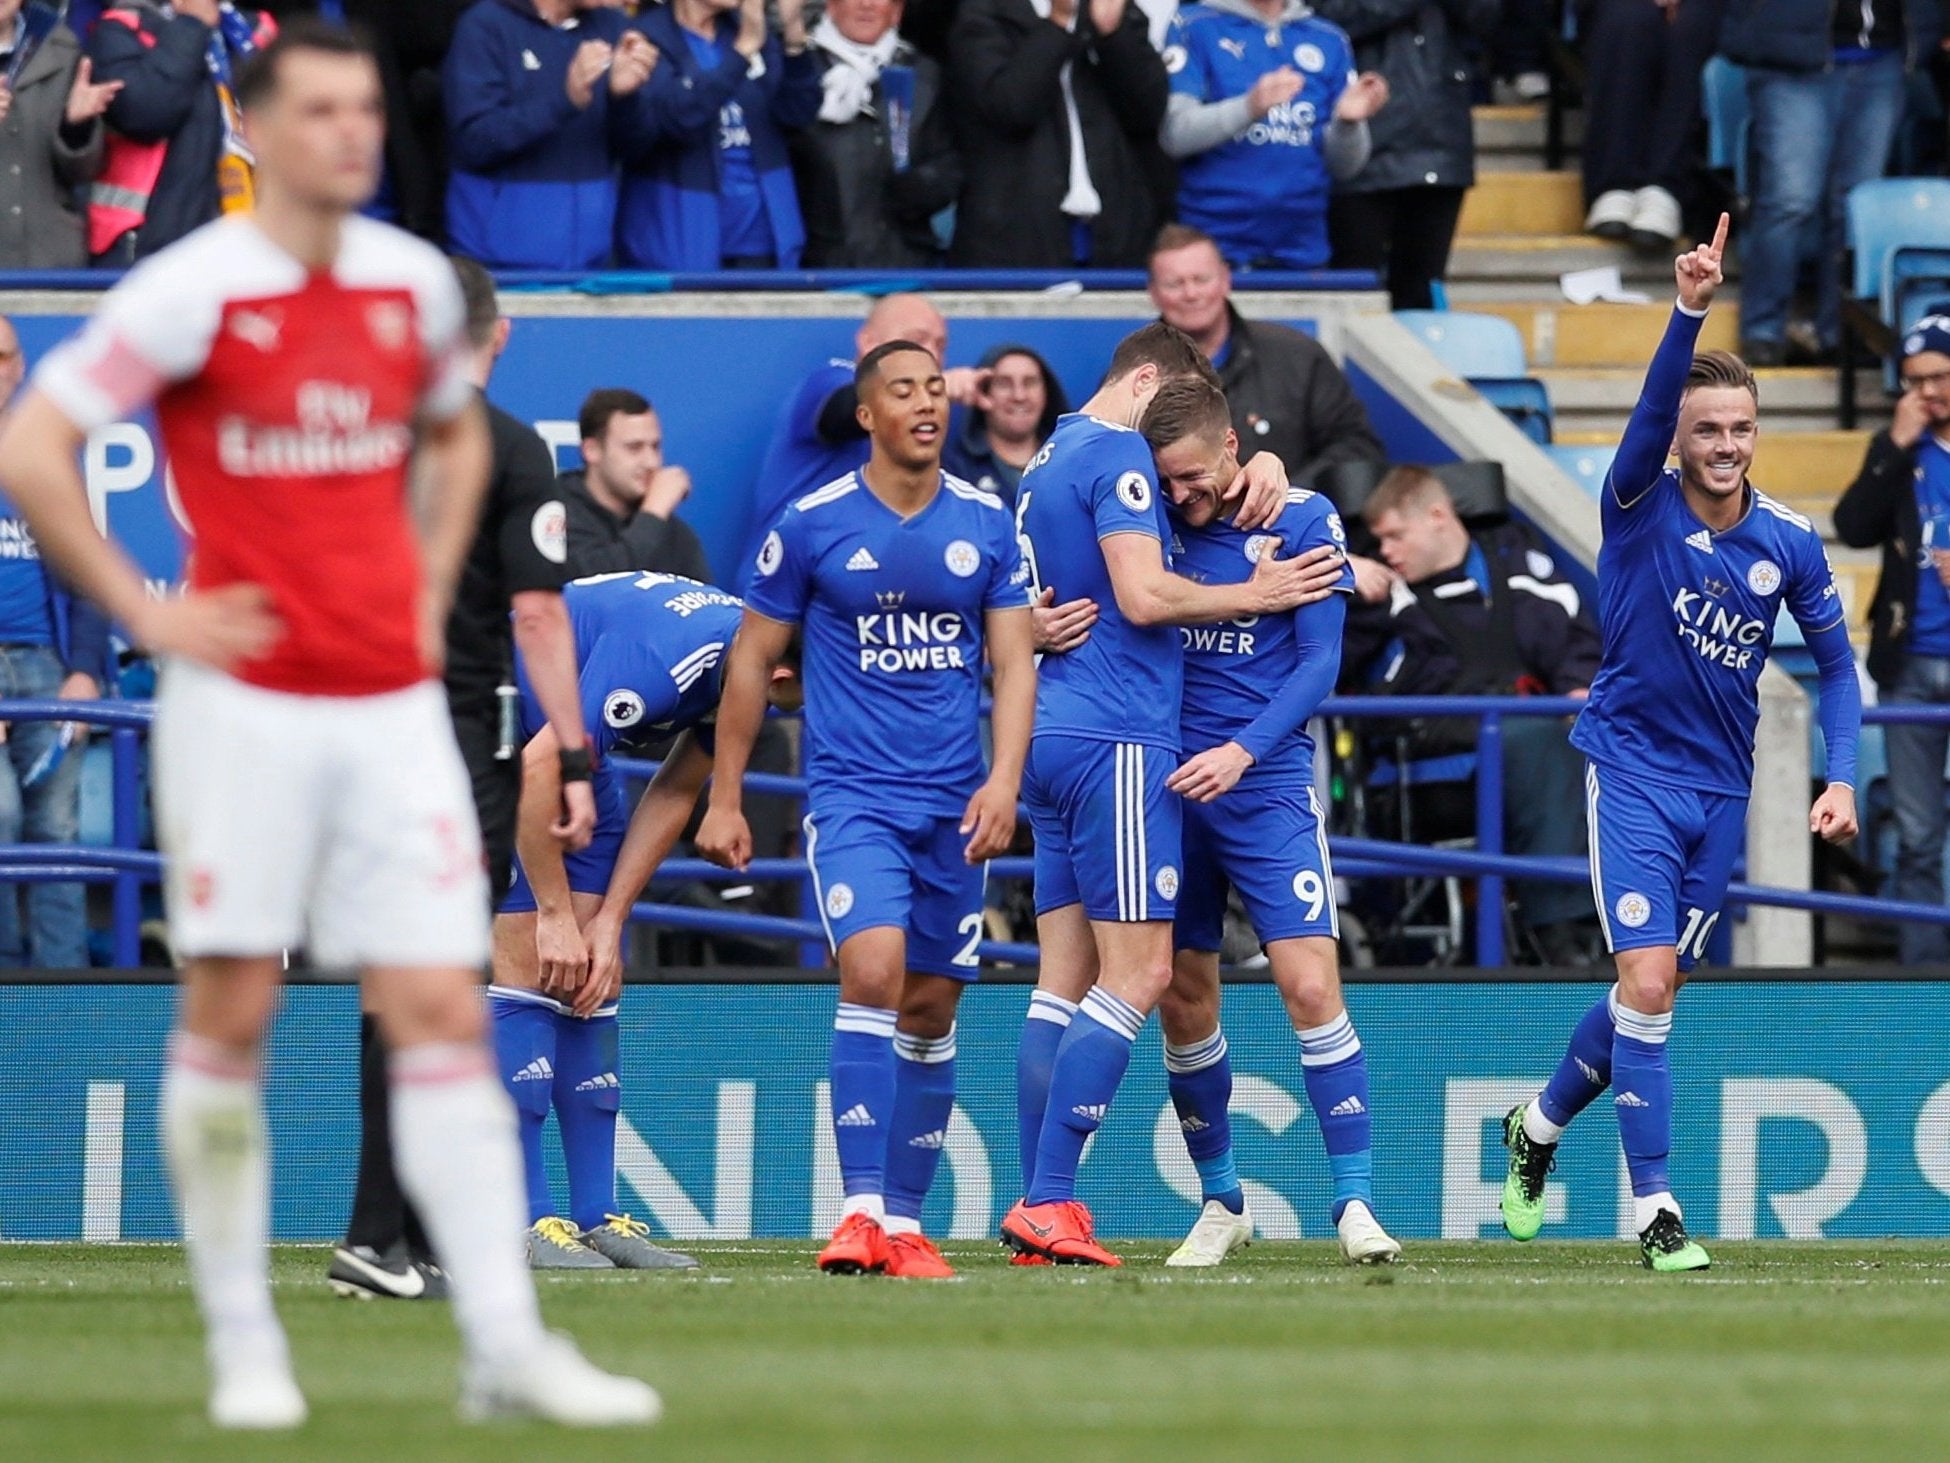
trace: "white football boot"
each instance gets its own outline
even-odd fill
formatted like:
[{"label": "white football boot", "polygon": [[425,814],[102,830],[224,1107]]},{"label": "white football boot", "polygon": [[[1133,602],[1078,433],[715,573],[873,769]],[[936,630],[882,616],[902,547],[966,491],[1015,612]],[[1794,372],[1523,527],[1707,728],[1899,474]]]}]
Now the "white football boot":
[{"label": "white football boot", "polygon": [[1234,1214],[1218,1200],[1208,1200],[1184,1242],[1164,1261],[1167,1267],[1217,1267],[1233,1252],[1249,1245],[1253,1232],[1253,1221],[1249,1209],[1243,1207],[1240,1213]]},{"label": "white football boot", "polygon": [[308,1409],[304,1398],[288,1370],[276,1367],[228,1367],[218,1374],[212,1389],[208,1410],[211,1423],[219,1429],[271,1431],[295,1429],[307,1421]]},{"label": "white football boot", "polygon": [[500,1418],[531,1418],[575,1427],[610,1427],[654,1424],[662,1415],[662,1401],[653,1388],[640,1380],[608,1374],[584,1358],[569,1339],[550,1333],[531,1351],[497,1359],[493,1364],[469,1366],[459,1408],[463,1420],[474,1422]]},{"label": "white football boot", "polygon": [[1340,1248],[1346,1262],[1357,1264],[1392,1263],[1401,1254],[1401,1245],[1382,1228],[1366,1204],[1357,1199],[1347,1204],[1337,1225]]}]

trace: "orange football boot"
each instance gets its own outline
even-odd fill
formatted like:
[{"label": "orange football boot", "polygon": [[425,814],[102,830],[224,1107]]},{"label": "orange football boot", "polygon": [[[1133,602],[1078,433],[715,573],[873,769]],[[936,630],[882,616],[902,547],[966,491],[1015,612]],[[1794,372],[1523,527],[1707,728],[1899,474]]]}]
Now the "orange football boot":
[{"label": "orange football boot", "polygon": [[952,1278],[956,1273],[933,1243],[920,1233],[899,1233],[887,1236],[887,1256],[884,1273],[892,1277],[935,1279]]},{"label": "orange football boot", "polygon": [[1075,1200],[1030,1206],[1025,1198],[1012,1208],[1000,1226],[1004,1241],[1019,1250],[1041,1255],[1058,1264],[1085,1264],[1112,1267],[1121,1266],[1121,1259],[1094,1241],[1092,1216],[1083,1204]]},{"label": "orange football boot", "polygon": [[1017,1251],[1011,1255],[1010,1266],[1030,1267],[1041,1266],[1048,1266],[1053,1263],[1045,1256],[1025,1251]]},{"label": "orange football boot", "polygon": [[879,1273],[886,1268],[889,1256],[889,1240],[882,1226],[866,1213],[856,1212],[843,1219],[818,1257],[817,1266],[827,1274],[854,1274]]}]

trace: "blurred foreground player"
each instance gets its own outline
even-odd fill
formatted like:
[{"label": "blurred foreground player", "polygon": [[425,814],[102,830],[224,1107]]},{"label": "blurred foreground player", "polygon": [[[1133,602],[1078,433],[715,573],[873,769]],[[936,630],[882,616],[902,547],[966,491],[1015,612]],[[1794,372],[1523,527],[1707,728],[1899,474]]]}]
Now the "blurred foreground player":
[{"label": "blurred foreground player", "polygon": [[[483,398],[491,444],[490,473],[479,526],[464,564],[447,627],[444,684],[454,731],[469,777],[484,846],[491,908],[509,887],[521,766],[514,745],[504,746],[500,690],[512,673],[511,654],[519,647],[537,701],[545,710],[561,751],[558,806],[550,831],[568,849],[586,846],[595,829],[596,811],[589,784],[590,752],[577,690],[576,647],[560,588],[567,578],[565,510],[547,447],[530,427]],[[386,1051],[375,1018],[368,1010],[361,1016],[359,1166],[345,1240],[335,1250],[326,1278],[336,1293],[349,1298],[442,1299],[448,1288],[421,1223],[400,1190],[391,1150]],[[472,260],[452,259],[465,310],[469,382],[482,393],[510,333],[489,274]]]},{"label": "blurred foreground player", "polygon": [[1182,628],[1185,663],[1182,739],[1188,758],[1165,782],[1183,800],[1185,862],[1174,925],[1173,976],[1159,1007],[1171,1099],[1202,1185],[1202,1214],[1167,1266],[1212,1267],[1250,1239],[1253,1224],[1233,1158],[1229,1118],[1232,1077],[1220,1015],[1220,952],[1228,885],[1238,890],[1299,1040],[1303,1081],[1323,1137],[1333,1178],[1332,1218],[1344,1256],[1354,1262],[1393,1261],[1401,1247],[1374,1218],[1370,1099],[1365,1055],[1344,1004],[1338,971],[1338,914],[1307,723],[1336,682],[1352,569],[1345,562],[1345,530],[1327,497],[1291,488],[1277,517],[1256,535],[1224,520],[1239,507],[1237,446],[1224,393],[1201,380],[1166,382],[1149,406],[1141,425],[1171,504],[1178,572],[1206,585],[1243,582],[1267,555],[1297,556],[1321,547],[1340,557],[1344,568],[1334,595],[1296,610],[1218,626]]},{"label": "blurred foreground player", "polygon": [[[564,765],[554,719],[544,717],[525,655],[516,656],[521,733],[525,739],[515,882],[494,921],[494,972],[490,1006],[500,1072],[520,1121],[529,1208],[528,1260],[534,1269],[689,1269],[696,1260],[652,1244],[644,1224],[615,1210],[615,1136],[622,1089],[617,1014],[622,982],[621,943],[632,905],[681,835],[709,775],[723,664],[744,610],[737,598],[690,579],[658,573],[615,573],[577,581],[564,592],[572,624],[583,718],[593,730],[596,835],[588,847],[565,854],[554,827]],[[633,814],[611,756],[637,742],[676,738]],[[543,1127],[554,1110],[569,1179],[572,1223],[555,1209],[544,1165]],[[796,679],[782,670],[770,686],[774,705],[796,702]]]},{"label": "blurred foreground player", "polygon": [[[844,1194],[842,1218],[817,1263],[825,1272],[943,1279],[954,1272],[920,1230],[923,1205],[940,1161],[955,1094],[956,1012],[964,983],[977,979],[987,861],[1009,847],[1034,706],[1035,680],[1027,575],[1009,515],[1000,502],[940,469],[949,412],[947,385],[935,355],[912,342],[894,341],[866,353],[856,371],[859,420],[872,440],[867,464],[790,505],[763,540],[726,682],[719,729],[719,770],[696,844],[706,858],[738,870],[751,860],[752,836],[742,809],[743,778],[773,668],[801,626],[808,736],[806,850],[825,927],[840,968],[840,990],[830,1057],[831,1110]],[[983,770],[980,701],[985,656],[994,674],[992,766]]]},{"label": "blurred foreground player", "polygon": [[1571,740],[1585,755],[1592,889],[1619,980],[1581,1019],[1558,1070],[1538,1097],[1508,1113],[1503,1129],[1510,1161],[1501,1203],[1506,1230],[1519,1241],[1534,1238],[1544,1221],[1544,1187],[1563,1128],[1609,1085],[1631,1182],[1642,1263],[1660,1273],[1704,1270],[1710,1257],[1687,1233],[1668,1175],[1674,1091],[1667,1046],[1675,995],[1711,938],[1745,834],[1761,674],[1783,604],[1800,626],[1820,669],[1820,720],[1827,752],[1827,786],[1810,809],[1810,830],[1830,842],[1844,842],[1858,831],[1854,784],[1861,704],[1843,612],[1819,533],[1810,521],[1757,491],[1747,479],[1757,437],[1757,388],[1750,369],[1726,352],[1692,350],[1718,284],[1728,221],[1722,214],[1714,240],[1677,258],[1677,304],[1603,488],[1599,580],[1604,657]]},{"label": "blurred foreground player", "polygon": [[[463,1416],[519,1415],[587,1425],[652,1422],[661,1403],[645,1383],[604,1374],[544,1328],[520,1253],[519,1163],[511,1109],[494,1076],[476,980],[487,955],[486,892],[466,778],[437,681],[444,624],[487,474],[488,436],[465,377],[461,298],[446,260],[409,236],[355,215],[376,184],[382,135],[380,85],[370,52],[344,30],[296,21],[241,74],[237,93],[258,171],[257,213],[211,224],[145,262],[109,293],[82,334],[49,357],[0,440],[0,472],[48,556],[164,662],[153,740],[158,827],[167,854],[170,939],[187,964],[160,1100],[163,1136],[213,1374],[210,1417],[221,1428],[290,1429],[307,1416],[268,1286],[269,1173],[258,1054],[279,992],[282,950],[303,943],[323,962],[360,967],[390,1052],[398,1171],[448,1270],[464,1344]],[[134,564],[96,531],[76,463],[86,433],[153,401],[195,544],[184,598],[151,599]],[[409,466],[422,480],[417,530],[406,496]]]}]

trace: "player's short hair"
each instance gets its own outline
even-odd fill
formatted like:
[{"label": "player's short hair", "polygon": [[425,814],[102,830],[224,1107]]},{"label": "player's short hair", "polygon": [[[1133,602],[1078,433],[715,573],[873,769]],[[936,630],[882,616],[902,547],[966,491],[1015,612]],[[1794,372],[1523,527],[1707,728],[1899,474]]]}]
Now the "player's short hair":
[{"label": "player's short hair", "polygon": [[602,440],[612,418],[618,415],[635,416],[654,411],[651,401],[629,388],[598,388],[585,398],[578,415],[578,427],[581,441]]},{"label": "player's short hair", "polygon": [[281,24],[275,36],[248,58],[237,74],[234,97],[240,109],[248,110],[275,95],[283,58],[298,51],[365,58],[377,64],[374,46],[364,29],[354,24],[336,24],[313,16],[299,16]]},{"label": "player's short hair", "polygon": [[890,356],[902,353],[920,353],[939,367],[939,363],[928,348],[911,340],[897,339],[877,346],[860,359],[856,366],[854,380],[856,396],[864,395],[867,388],[879,375],[882,362]]},{"label": "player's short hair", "polygon": [[1209,245],[1218,250],[1217,242],[1213,236],[1197,227],[1181,223],[1170,223],[1161,228],[1154,240],[1147,256],[1147,269],[1159,255],[1199,245]]},{"label": "player's short hair", "polygon": [[494,280],[487,270],[475,260],[452,254],[449,260],[461,289],[464,307],[464,330],[468,342],[477,349],[488,344],[501,317]]},{"label": "player's short hair", "polygon": [[1219,380],[1209,361],[1194,341],[1182,331],[1162,321],[1154,321],[1127,335],[1115,349],[1103,379],[1106,384],[1120,380],[1146,365],[1154,366],[1164,380],[1196,378],[1219,389]]},{"label": "player's short hair", "polygon": [[1758,408],[1758,387],[1754,372],[1741,358],[1729,351],[1715,349],[1698,353],[1692,359],[1681,395],[1682,400],[1694,390],[1701,388],[1736,388],[1748,391]]},{"label": "player's short hair", "polygon": [[1419,465],[1401,465],[1393,468],[1382,478],[1361,508],[1362,520],[1372,529],[1389,512],[1419,515],[1427,512],[1439,503],[1454,506],[1448,490],[1439,477],[1428,467]]},{"label": "player's short hair", "polygon": [[1157,452],[1191,436],[1222,443],[1231,425],[1230,410],[1223,392],[1214,385],[1194,376],[1164,381],[1147,407],[1139,428],[1151,448]]}]

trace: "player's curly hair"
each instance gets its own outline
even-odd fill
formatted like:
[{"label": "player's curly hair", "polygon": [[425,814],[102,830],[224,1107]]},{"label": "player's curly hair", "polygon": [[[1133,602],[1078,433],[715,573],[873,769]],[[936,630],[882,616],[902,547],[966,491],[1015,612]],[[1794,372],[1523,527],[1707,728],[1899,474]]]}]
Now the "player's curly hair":
[{"label": "player's curly hair", "polygon": [[1731,352],[1716,349],[1701,352],[1693,357],[1682,393],[1682,398],[1699,388],[1735,388],[1748,390],[1758,407],[1758,387],[1754,372],[1741,358]]}]

